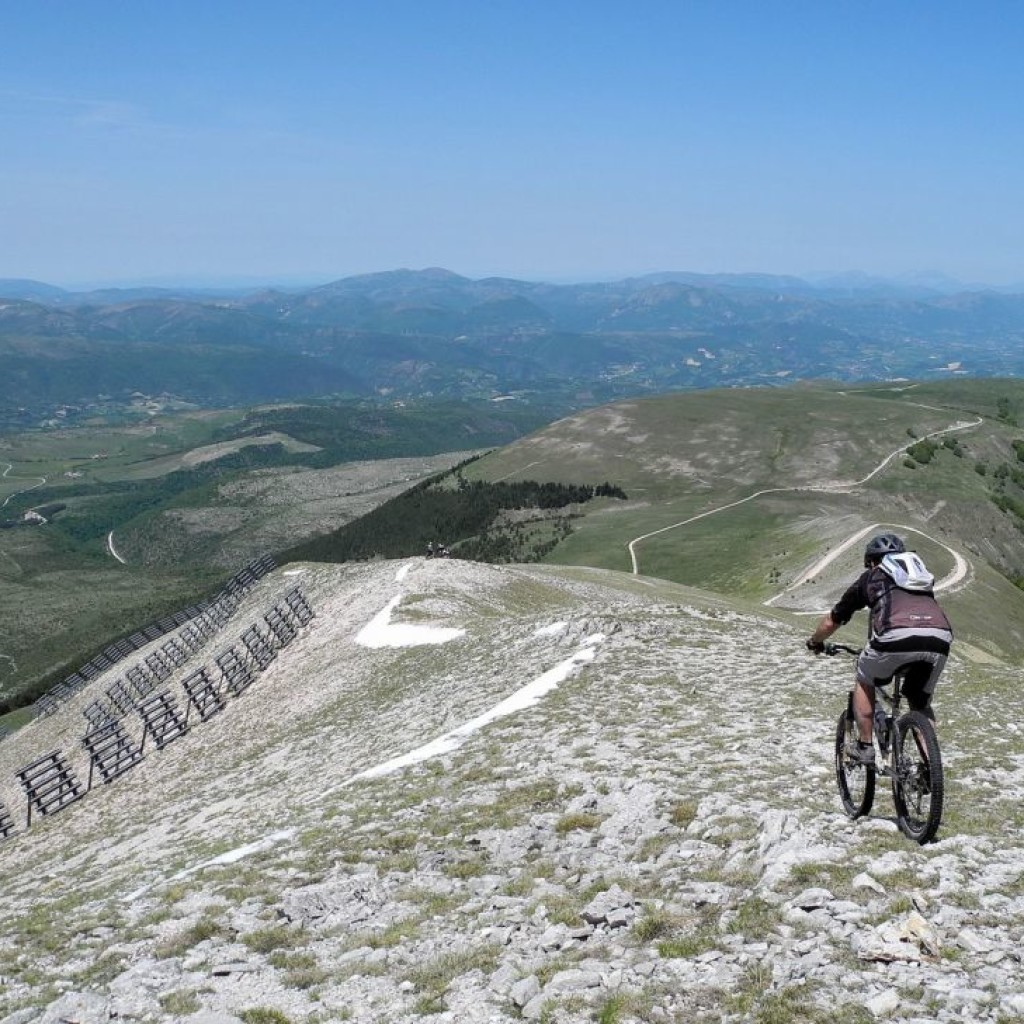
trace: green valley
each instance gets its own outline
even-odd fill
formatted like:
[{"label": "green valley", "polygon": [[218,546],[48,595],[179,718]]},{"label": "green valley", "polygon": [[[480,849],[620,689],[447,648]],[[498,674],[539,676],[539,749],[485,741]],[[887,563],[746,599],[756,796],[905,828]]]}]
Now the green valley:
[{"label": "green valley", "polygon": [[[967,379],[932,383],[839,385],[819,384],[684,392],[584,409],[554,421],[551,410],[486,403],[393,407],[316,403],[154,417],[145,423],[12,435],[0,453],[0,499],[9,528],[0,530],[1,678],[5,696],[33,694],[122,633],[207,594],[238,567],[257,555],[327,560],[422,556],[427,540],[450,545],[455,557],[601,567],[772,604],[775,611],[809,615],[827,608],[859,564],[856,545],[807,579],[806,569],[875,523],[904,531],[941,578],[955,570],[957,553],[969,562],[969,575],[948,597],[965,644],[996,659],[1012,658],[1024,639],[1024,547],[1024,382]],[[55,509],[46,523],[23,522],[27,511]]]}]

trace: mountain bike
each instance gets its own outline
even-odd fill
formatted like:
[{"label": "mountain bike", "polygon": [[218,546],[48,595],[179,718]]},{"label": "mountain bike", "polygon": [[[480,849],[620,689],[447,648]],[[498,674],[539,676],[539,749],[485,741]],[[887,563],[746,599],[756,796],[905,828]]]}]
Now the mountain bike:
[{"label": "mountain bike", "polygon": [[[844,810],[853,819],[868,815],[875,795],[876,775],[890,778],[898,826],[907,837],[922,845],[934,838],[941,820],[944,786],[942,760],[934,724],[923,712],[911,709],[901,713],[904,685],[916,666],[910,664],[897,671],[892,679],[874,684],[876,696],[873,735],[879,767],[864,766],[849,755],[859,736],[853,709],[853,691],[848,695],[846,708],[838,719],[835,742],[835,760],[837,784]],[[857,656],[861,650],[843,644],[825,643],[822,652],[832,657],[842,652]]]}]

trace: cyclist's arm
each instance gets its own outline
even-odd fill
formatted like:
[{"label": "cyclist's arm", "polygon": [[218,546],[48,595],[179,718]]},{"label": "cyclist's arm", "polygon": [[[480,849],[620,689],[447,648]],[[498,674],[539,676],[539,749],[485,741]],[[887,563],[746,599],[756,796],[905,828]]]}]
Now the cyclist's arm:
[{"label": "cyclist's arm", "polygon": [[807,642],[807,646],[812,649],[819,647],[840,627],[841,623],[836,622],[831,611],[825,613]]},{"label": "cyclist's arm", "polygon": [[834,607],[822,617],[807,643],[808,648],[814,650],[820,648],[824,641],[850,620],[855,612],[867,606],[866,582],[868,574],[864,573],[847,589]]}]

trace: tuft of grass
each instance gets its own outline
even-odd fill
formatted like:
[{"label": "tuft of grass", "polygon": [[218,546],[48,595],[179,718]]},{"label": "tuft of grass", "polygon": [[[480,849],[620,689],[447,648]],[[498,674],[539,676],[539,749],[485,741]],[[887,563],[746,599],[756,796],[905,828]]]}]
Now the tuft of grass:
[{"label": "tuft of grass", "polygon": [[633,931],[637,938],[644,942],[649,942],[668,935],[677,927],[679,922],[668,912],[661,908],[657,908],[650,904],[644,904],[642,916],[637,919],[633,927]]},{"label": "tuft of grass", "polygon": [[112,953],[107,953],[99,957],[87,968],[74,976],[76,984],[83,986],[99,986],[106,985],[124,972],[128,965],[128,960],[123,956]]},{"label": "tuft of grass", "polygon": [[560,801],[558,785],[554,780],[543,779],[520,786],[512,786],[498,794],[493,804],[493,809],[500,817],[505,814],[516,814],[525,811],[539,812],[553,809]]},{"label": "tuft of grass", "polygon": [[408,832],[399,832],[390,834],[384,837],[381,843],[382,848],[390,853],[397,853],[414,849],[416,847],[418,840],[415,834]]},{"label": "tuft of grass", "polygon": [[177,1017],[190,1015],[197,1012],[202,1008],[197,992],[193,990],[176,990],[159,995],[159,1003],[164,1012]]},{"label": "tuft of grass", "polygon": [[444,865],[443,872],[446,876],[463,880],[480,876],[485,873],[486,867],[481,860],[464,859],[452,862]]},{"label": "tuft of grass", "polygon": [[749,938],[765,938],[781,920],[781,912],[779,908],[771,905],[759,897],[752,897],[740,904],[727,926],[727,931],[733,934],[739,934]]},{"label": "tuft of grass", "polygon": [[292,1024],[292,1020],[282,1012],[274,1008],[266,1007],[256,1007],[239,1011],[238,1017],[246,1024]]},{"label": "tuft of grass", "polygon": [[434,993],[429,994],[418,997],[413,1006],[413,1012],[422,1016],[430,1016],[442,1013],[447,1009],[447,1005],[442,997]]},{"label": "tuft of grass", "polygon": [[792,891],[797,892],[809,887],[821,887],[829,889],[834,895],[847,894],[853,890],[850,884],[857,869],[850,866],[819,862],[803,862],[790,867],[788,878]]},{"label": "tuft of grass", "polygon": [[597,827],[603,819],[598,815],[587,812],[574,812],[563,816],[555,823],[555,833],[562,835],[575,830],[591,830]]},{"label": "tuft of grass", "polygon": [[619,992],[607,998],[600,1006],[595,1019],[598,1024],[620,1024],[624,1016],[629,1010],[629,1004],[626,996]]},{"label": "tuft of grass", "polygon": [[271,927],[255,930],[241,937],[243,942],[253,952],[265,954],[284,949],[291,949],[304,944],[305,935],[297,929],[282,925],[277,925]]},{"label": "tuft of grass", "polygon": [[742,1015],[743,1019],[747,1021],[761,1020],[757,1012],[759,1002],[768,1000],[766,989],[771,985],[771,967],[762,963],[753,963],[746,968],[739,982],[727,997],[727,1006],[734,1012]]},{"label": "tuft of grass", "polygon": [[420,993],[415,1004],[416,1012],[424,1015],[443,1012],[446,1007],[444,996],[450,983],[456,978],[473,970],[480,970],[487,974],[495,969],[501,950],[495,945],[484,945],[460,952],[444,954],[418,967],[409,974],[408,978]]},{"label": "tuft of grass", "polygon": [[391,948],[416,935],[424,919],[424,915],[415,914],[393,922],[382,930],[361,933],[353,938],[353,948],[360,946],[368,946],[374,949]]},{"label": "tuft of grass", "polygon": [[292,952],[279,949],[272,952],[268,957],[268,963],[275,968],[282,970],[312,966],[316,964],[316,956],[311,952]]},{"label": "tuft of grass", "polygon": [[676,840],[672,837],[667,835],[654,835],[646,838],[642,843],[636,859],[641,862],[649,860],[655,860],[673,846]]},{"label": "tuft of grass", "polygon": [[687,799],[674,804],[669,813],[669,820],[675,826],[684,829],[692,823],[696,818],[699,805],[698,801],[691,799]]},{"label": "tuft of grass", "polygon": [[416,854],[411,851],[405,851],[400,853],[387,856],[378,861],[376,867],[380,874],[394,873],[409,874],[417,870],[418,860]]},{"label": "tuft of grass", "polygon": [[656,948],[663,959],[690,959],[704,953],[717,948],[717,943],[715,935],[707,931],[697,931],[689,934],[674,936],[658,943]]},{"label": "tuft of grass", "polygon": [[218,938],[227,938],[230,934],[229,930],[222,922],[208,915],[204,915],[193,925],[181,933],[157,944],[154,948],[154,955],[164,959],[182,956],[202,942]]},{"label": "tuft of grass", "polygon": [[430,889],[413,885],[409,885],[398,890],[397,897],[400,901],[418,905],[422,915],[426,918],[440,916],[459,904],[461,900],[457,896],[450,894],[443,894]]},{"label": "tuft of grass", "polygon": [[282,979],[283,987],[305,990],[315,988],[325,983],[331,977],[326,970],[315,966],[286,971]]},{"label": "tuft of grass", "polygon": [[577,896],[569,894],[561,895],[549,895],[544,896],[542,902],[547,911],[548,920],[554,924],[577,925],[581,923],[580,913],[582,906]]}]

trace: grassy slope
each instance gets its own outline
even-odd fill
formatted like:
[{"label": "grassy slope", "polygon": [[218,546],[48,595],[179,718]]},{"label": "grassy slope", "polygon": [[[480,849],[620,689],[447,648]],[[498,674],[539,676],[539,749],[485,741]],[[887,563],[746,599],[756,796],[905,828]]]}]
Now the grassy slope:
[{"label": "grassy slope", "polygon": [[[457,457],[438,456],[316,469],[295,466],[240,472],[172,499],[170,513],[158,508],[126,519],[118,513],[132,508],[113,495],[76,494],[95,485],[159,487],[168,474],[188,468],[225,436],[245,427],[246,410],[222,410],[153,417],[142,423],[92,426],[12,435],[0,439],[0,473],[12,467],[0,481],[0,502],[13,498],[0,517],[14,519],[42,498],[43,489],[18,493],[46,479],[46,500],[66,503],[53,526],[0,530],[0,699],[52,675],[51,683],[116,637],[193,602],[250,559],[361,514],[421,476],[447,468]],[[91,516],[103,525],[88,538],[76,540],[63,529],[76,518]],[[130,564],[121,566],[106,551],[107,517],[118,548]],[[308,447],[280,434],[286,448]]]},{"label": "grassy slope", "polygon": [[[898,390],[882,386],[851,390],[824,386],[689,393],[620,403],[567,418],[472,465],[467,474],[489,479],[609,480],[625,488],[630,500],[583,507],[575,531],[547,560],[631,571],[628,542],[651,531],[666,531],[637,545],[640,573],[764,601],[788,585],[800,572],[858,530],[878,522],[917,528],[963,552],[975,568],[974,584],[949,599],[963,640],[1010,658],[1023,637],[1018,625],[1024,615],[1024,594],[987,566],[989,562],[1008,573],[1019,558],[1020,532],[990,502],[991,479],[975,470],[978,461],[992,465],[1017,459],[1010,443],[1024,431],[994,416],[1024,406],[1024,384],[1016,382],[957,381]],[[907,467],[901,454],[870,480],[839,493],[816,489],[862,480],[891,453],[934,431],[976,418],[986,416],[983,425],[958,433],[961,456],[942,448],[928,466]],[[859,567],[859,546],[835,565],[834,575],[804,610],[827,608]],[[912,533],[913,540],[940,577],[952,570],[952,557],[940,546]],[[794,488],[758,497],[683,525],[674,525],[771,488]]]},{"label": "grassy slope", "polygon": [[[0,531],[0,654],[0,698],[27,681],[63,671],[75,657],[83,659],[118,635],[193,601],[198,589],[214,585],[217,573],[173,570],[155,573],[121,565],[105,554],[102,541],[79,547],[50,529],[25,528]],[[0,453],[0,471],[9,463],[15,468],[0,483],[0,501],[46,476],[48,487],[65,485],[70,495],[80,483],[132,480],[144,475],[151,460],[162,459],[208,442],[217,430],[241,418],[241,413],[202,413],[156,418],[146,423],[113,427],[104,425],[6,437]]]},{"label": "grassy slope", "polygon": [[[640,572],[715,591],[765,601],[838,542],[866,525],[885,520],[918,527],[938,537],[964,538],[964,552],[978,569],[973,587],[955,598],[958,632],[980,650],[1009,652],[1021,641],[1022,595],[997,574],[981,572],[989,562],[1006,574],[1022,574],[1019,531],[988,501],[992,480],[974,471],[978,461],[992,466],[1017,459],[1010,443],[1024,433],[1006,420],[1024,416],[1024,383],[961,380],[901,387],[877,385],[845,389],[826,386],[689,392],[617,404],[576,414],[496,452],[466,472],[489,480],[527,478],[588,484],[608,480],[626,488],[630,501],[598,500],[582,508],[576,531],[553,552],[550,561],[631,571],[628,541],[654,531],[665,531],[637,545]],[[141,571],[114,565],[98,540],[74,556],[35,530],[9,530],[0,535],[0,656],[0,687],[57,667],[93,641],[107,642],[120,625],[186,601],[207,578],[194,563],[184,574],[176,564]],[[352,494],[357,503],[341,520],[363,512],[374,493],[372,484],[325,482],[324,505],[310,476],[286,468],[252,475],[262,481],[251,494],[243,489],[226,498],[211,490],[202,509],[140,519],[117,535],[133,555],[157,537],[214,565],[219,545],[240,564],[253,553],[244,546],[256,525],[269,536],[288,536],[297,481],[301,482],[302,531],[320,532],[337,522],[336,495]],[[177,468],[186,453],[207,444],[241,421],[242,412],[203,412],[117,428],[97,427],[13,438],[0,451],[0,463],[13,462],[15,471],[0,482],[0,499],[44,475],[59,482],[67,471],[83,471],[85,481],[133,480],[159,469]],[[986,416],[984,426],[959,434],[962,458],[942,449],[928,466],[907,469],[901,456],[868,483],[841,494],[806,489],[861,479],[891,452],[930,432],[979,414]],[[855,553],[828,580],[806,593],[806,609],[827,607],[856,566]],[[941,576],[950,561],[942,547],[918,544]],[[786,490],[742,502],[757,491],[782,485],[805,490]],[[44,616],[47,645],[21,642],[36,634]],[[682,526],[675,525],[733,502],[743,503]]]}]

